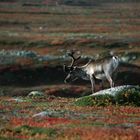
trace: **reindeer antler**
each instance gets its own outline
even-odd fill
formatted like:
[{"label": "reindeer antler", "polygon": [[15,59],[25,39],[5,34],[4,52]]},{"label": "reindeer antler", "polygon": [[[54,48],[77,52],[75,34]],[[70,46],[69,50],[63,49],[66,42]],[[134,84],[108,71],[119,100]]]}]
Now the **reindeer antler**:
[{"label": "reindeer antler", "polygon": [[70,67],[73,67],[75,61],[79,60],[81,57],[82,56],[78,56],[77,58],[74,57],[75,51],[73,50],[67,53],[69,57],[70,56],[72,59],[72,63],[71,61]]},{"label": "reindeer antler", "polygon": [[75,51],[73,50],[68,52],[67,51],[67,56],[70,56],[72,60],[71,64],[69,65],[71,66],[66,66],[64,63],[63,68],[64,72],[65,72],[69,71],[73,69],[74,62],[80,59],[81,57],[82,56],[78,56],[76,59],[74,55],[75,53]]}]

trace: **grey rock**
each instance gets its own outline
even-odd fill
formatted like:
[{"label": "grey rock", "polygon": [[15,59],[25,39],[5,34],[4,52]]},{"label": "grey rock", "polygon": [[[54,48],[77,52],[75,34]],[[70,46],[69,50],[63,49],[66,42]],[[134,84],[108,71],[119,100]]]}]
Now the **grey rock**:
[{"label": "grey rock", "polygon": [[32,91],[26,96],[44,96],[44,93],[40,91]]}]

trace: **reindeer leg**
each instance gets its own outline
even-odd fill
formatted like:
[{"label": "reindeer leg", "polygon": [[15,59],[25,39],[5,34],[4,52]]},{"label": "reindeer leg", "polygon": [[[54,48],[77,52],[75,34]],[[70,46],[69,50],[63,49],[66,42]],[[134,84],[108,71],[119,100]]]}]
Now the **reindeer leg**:
[{"label": "reindeer leg", "polygon": [[92,95],[95,91],[95,81],[93,77],[90,78],[92,89]]},{"label": "reindeer leg", "polygon": [[118,69],[113,73],[113,77],[114,85],[114,87],[117,79],[117,78],[119,70]]},{"label": "reindeer leg", "polygon": [[111,89],[113,86],[114,88],[114,83],[110,75],[107,74],[106,77],[110,84]]}]

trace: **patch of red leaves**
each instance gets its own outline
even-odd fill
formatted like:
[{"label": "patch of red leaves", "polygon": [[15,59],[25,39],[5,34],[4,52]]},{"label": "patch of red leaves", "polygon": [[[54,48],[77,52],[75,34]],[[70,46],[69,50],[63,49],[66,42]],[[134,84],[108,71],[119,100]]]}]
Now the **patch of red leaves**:
[{"label": "patch of red leaves", "polygon": [[[140,138],[140,132],[139,134],[138,130],[134,129],[124,129],[120,128],[116,127],[118,128],[111,128],[113,129],[105,128],[74,128],[70,130],[70,128],[67,133],[67,129],[64,134],[67,134],[62,136],[67,137],[70,139],[73,138],[80,138],[82,140],[139,140]],[[62,139],[62,138],[63,137],[59,138]]]},{"label": "patch of red leaves", "polygon": [[129,123],[133,123],[137,124],[138,123],[132,120],[134,118],[138,118],[140,115],[140,109],[138,107],[134,107],[126,106],[125,107],[123,106],[119,107],[121,106],[116,107],[111,106],[107,107],[106,108],[104,114],[106,115],[105,119],[104,117],[102,121],[107,123],[108,124],[116,124]]},{"label": "patch of red leaves", "polygon": [[34,127],[51,127],[52,125],[63,124],[67,124],[72,123],[72,121],[68,119],[62,118],[48,118],[50,117],[43,118],[43,121],[42,119],[38,120],[31,118],[25,118],[27,119],[19,118],[15,118],[17,117],[11,119],[11,124],[15,126],[19,126],[26,125]]},{"label": "patch of red leaves", "polygon": [[4,110],[5,108],[5,106],[1,105],[0,106],[0,110]]},{"label": "patch of red leaves", "polygon": [[16,136],[16,138],[21,139],[29,139],[30,137],[31,136],[23,135],[20,135]]}]

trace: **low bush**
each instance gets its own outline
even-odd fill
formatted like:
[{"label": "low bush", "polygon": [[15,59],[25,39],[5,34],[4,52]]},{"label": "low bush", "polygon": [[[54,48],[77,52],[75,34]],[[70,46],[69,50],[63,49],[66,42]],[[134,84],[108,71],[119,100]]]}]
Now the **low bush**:
[{"label": "low bush", "polygon": [[127,105],[140,106],[140,88],[138,87],[139,88],[134,88],[126,90],[120,92],[115,96],[114,97],[116,104],[125,105]]},{"label": "low bush", "polygon": [[101,95],[89,96],[83,97],[79,99],[75,102],[76,105],[81,106],[100,106],[117,105],[125,105],[140,106],[140,87],[135,87],[137,88],[132,88],[123,90],[117,93],[115,96],[107,94]]}]

